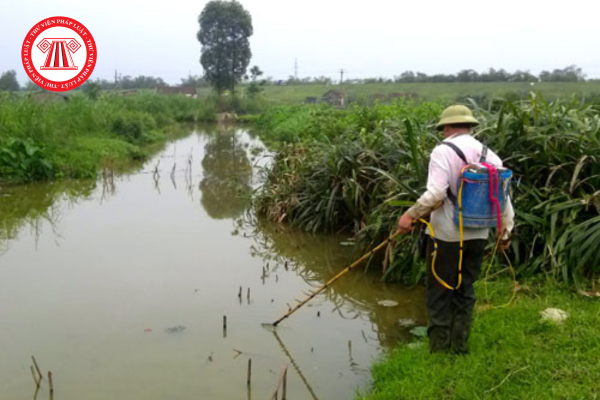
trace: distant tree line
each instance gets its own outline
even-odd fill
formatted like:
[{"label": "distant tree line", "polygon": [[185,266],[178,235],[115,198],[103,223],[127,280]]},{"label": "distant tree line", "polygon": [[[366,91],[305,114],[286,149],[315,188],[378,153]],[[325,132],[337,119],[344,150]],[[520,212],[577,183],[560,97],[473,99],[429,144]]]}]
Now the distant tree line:
[{"label": "distant tree line", "polygon": [[[574,65],[559,69],[555,69],[551,71],[541,71],[538,76],[526,71],[518,70],[514,72],[508,72],[503,69],[497,69],[491,68],[485,72],[479,73],[470,69],[460,71],[455,74],[440,74],[430,75],[420,72],[407,71],[392,78],[376,77],[360,79],[348,79],[343,82],[349,84],[394,83],[426,83],[449,82],[581,82],[586,81],[586,76],[579,67]],[[182,78],[178,85],[170,85],[159,77],[141,75],[134,77],[127,75],[125,76],[118,76],[113,80],[104,79],[88,80],[83,86],[93,84],[101,90],[118,90],[151,89],[164,86],[174,86],[198,88],[211,87],[209,82],[204,76],[192,75]],[[263,79],[257,79],[264,73],[255,65],[250,71],[250,76],[246,75],[242,76],[242,82],[249,87],[248,94],[255,95],[259,93],[262,86],[271,85],[329,85],[335,83],[331,78],[323,76],[298,78],[291,76],[286,80],[275,80],[270,77]],[[21,87],[18,81],[14,69],[0,73],[0,91],[39,90],[38,86],[31,81]],[[598,81],[598,79],[591,79],[587,81]]]},{"label": "distant tree line", "polygon": [[[491,68],[488,70],[480,73],[471,69],[462,70],[455,74],[437,74],[431,75],[421,72],[406,71],[392,78],[378,77],[372,77],[360,79],[355,78],[343,80],[347,84],[397,83],[432,83],[455,82],[579,82],[586,81],[586,77],[581,68],[573,65],[560,69],[555,69],[551,71],[543,71],[536,75],[527,70],[518,70],[514,72],[509,72],[503,69],[497,69]],[[281,81],[277,81],[267,78],[267,84],[305,85],[312,84],[333,84],[332,79],[324,76],[312,78],[311,77],[301,78],[297,78],[290,76],[287,80]]]}]

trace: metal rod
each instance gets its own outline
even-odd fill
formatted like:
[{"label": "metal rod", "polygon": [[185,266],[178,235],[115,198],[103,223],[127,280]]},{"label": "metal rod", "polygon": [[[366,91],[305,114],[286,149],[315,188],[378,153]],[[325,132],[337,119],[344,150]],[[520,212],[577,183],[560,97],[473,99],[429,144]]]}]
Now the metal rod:
[{"label": "metal rod", "polygon": [[348,272],[360,265],[363,262],[369,258],[375,253],[387,245],[391,241],[397,237],[401,232],[396,232],[377,246],[365,254],[357,260],[344,269],[315,291],[307,298],[301,302],[272,324],[273,326],[277,326],[280,322],[284,320],[330,286]]}]

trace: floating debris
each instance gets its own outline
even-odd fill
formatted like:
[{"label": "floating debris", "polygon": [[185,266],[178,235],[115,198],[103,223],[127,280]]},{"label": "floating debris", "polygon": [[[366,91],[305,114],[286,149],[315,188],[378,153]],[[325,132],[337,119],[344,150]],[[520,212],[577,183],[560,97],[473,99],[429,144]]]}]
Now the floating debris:
[{"label": "floating debris", "polygon": [[172,334],[179,333],[183,332],[186,328],[185,326],[177,325],[179,326],[170,327],[165,329],[164,331],[169,334]]},{"label": "floating debris", "polygon": [[146,333],[152,332],[152,329],[150,328],[145,328],[144,331]]},{"label": "floating debris", "polygon": [[399,319],[398,322],[399,325],[404,328],[411,328],[417,325],[416,321],[413,319]]},{"label": "floating debris", "polygon": [[410,330],[410,333],[415,336],[421,338],[425,338],[427,335],[427,327],[423,326],[418,326],[420,327],[416,327]]},{"label": "floating debris", "polygon": [[377,302],[379,303],[378,304],[385,307],[395,307],[399,305],[400,304],[396,301],[392,300],[381,300]]}]

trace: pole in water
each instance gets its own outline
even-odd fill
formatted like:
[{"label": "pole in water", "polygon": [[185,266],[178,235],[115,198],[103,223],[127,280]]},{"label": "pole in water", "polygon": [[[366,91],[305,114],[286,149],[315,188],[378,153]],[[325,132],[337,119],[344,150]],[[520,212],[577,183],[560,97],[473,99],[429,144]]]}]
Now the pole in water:
[{"label": "pole in water", "polygon": [[32,375],[33,378],[37,388],[41,387],[40,386],[40,382],[37,377],[35,373],[34,368],[33,366],[30,366],[31,371]]},{"label": "pole in water", "polygon": [[241,301],[243,289],[242,286],[239,287],[238,297]]},{"label": "pole in water", "polygon": [[53,375],[52,371],[49,371],[48,373],[48,377],[50,393],[52,395],[54,392],[53,381],[52,379]]},{"label": "pole in water", "polygon": [[286,395],[287,389],[287,373],[288,365],[286,365],[284,370],[283,373],[282,392],[282,400],[286,400],[287,394]]},{"label": "pole in water", "polygon": [[247,293],[247,302],[249,305],[250,301],[250,289],[248,286]]},{"label": "pole in water", "polygon": [[296,305],[292,310],[291,306],[287,313],[271,324],[272,326],[276,326],[308,302],[331,286],[335,282],[348,272],[352,270],[371,257],[378,251],[385,247],[388,243],[396,238],[401,233],[398,231],[393,234],[381,243],[369,251],[361,257],[345,268],[324,284],[310,294],[307,298]]},{"label": "pole in water", "polygon": [[227,317],[225,314],[223,317],[223,337],[225,338],[227,335]]},{"label": "pole in water", "polygon": [[247,386],[250,387],[251,385],[251,374],[252,364],[252,360],[250,357],[248,360],[247,381]]},{"label": "pole in water", "polygon": [[[42,375],[39,367],[34,356],[32,355],[31,357],[36,370],[38,374],[38,380],[40,383],[44,375]],[[39,386],[39,383],[38,384]]]}]

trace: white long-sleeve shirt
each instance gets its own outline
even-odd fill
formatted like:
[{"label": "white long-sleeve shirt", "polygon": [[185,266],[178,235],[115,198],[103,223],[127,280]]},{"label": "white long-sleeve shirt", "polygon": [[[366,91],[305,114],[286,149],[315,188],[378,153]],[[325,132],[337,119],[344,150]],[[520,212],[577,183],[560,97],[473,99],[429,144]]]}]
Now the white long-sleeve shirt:
[{"label": "white long-sleeve shirt", "polygon": [[[451,147],[444,145],[439,145],[432,151],[429,165],[427,189],[414,206],[407,211],[415,220],[431,212],[431,224],[438,239],[449,242],[458,242],[460,239],[458,226],[453,222],[454,205],[447,195],[448,187],[455,196],[458,190],[457,186],[464,163]],[[460,148],[469,163],[479,163],[483,147],[482,143],[469,134],[458,134],[445,139]],[[514,212],[510,198],[507,197],[502,217],[504,238],[508,238],[514,226]],[[463,240],[487,239],[490,229],[463,228]],[[488,148],[487,157],[487,162],[497,167],[502,167],[502,160],[492,151]],[[442,201],[443,205],[434,211],[430,212]]]}]

